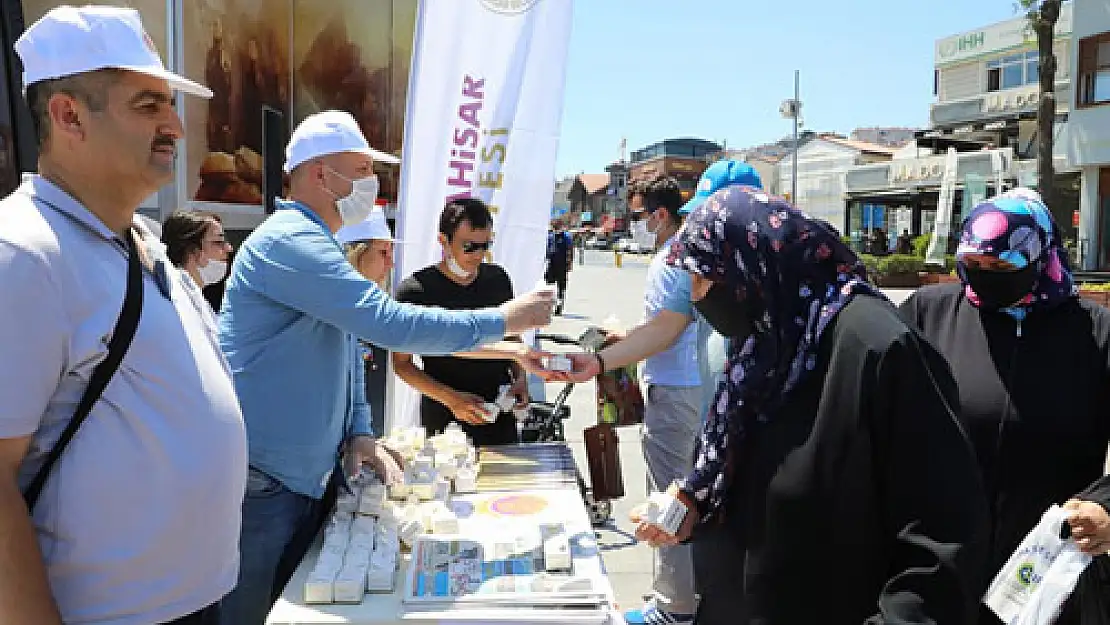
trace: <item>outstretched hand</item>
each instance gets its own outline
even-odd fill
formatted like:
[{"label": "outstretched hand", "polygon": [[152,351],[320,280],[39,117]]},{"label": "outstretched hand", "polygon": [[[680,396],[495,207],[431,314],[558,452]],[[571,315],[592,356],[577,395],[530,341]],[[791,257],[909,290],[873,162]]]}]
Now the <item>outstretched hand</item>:
[{"label": "outstretched hand", "polygon": [[569,371],[551,372],[551,378],[547,381],[581,383],[592,379],[601,373],[599,360],[595,354],[587,352],[562,354],[571,362],[572,369]]}]

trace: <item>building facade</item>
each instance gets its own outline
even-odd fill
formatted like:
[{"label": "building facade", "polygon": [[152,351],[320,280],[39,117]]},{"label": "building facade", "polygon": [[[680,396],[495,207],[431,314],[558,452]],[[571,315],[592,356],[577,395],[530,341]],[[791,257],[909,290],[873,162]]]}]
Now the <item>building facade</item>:
[{"label": "building facade", "polygon": [[[812,217],[824,220],[838,228],[842,232],[847,232],[849,225],[844,209],[844,201],[846,190],[845,175],[852,167],[890,161],[895,150],[891,147],[848,139],[832,134],[820,134],[798,149],[797,197],[790,200]],[[785,198],[789,196],[794,185],[794,158],[784,157],[776,165],[779,190]]]},{"label": "building facade", "polygon": [[[935,133],[986,144],[990,147],[1012,147],[1018,159],[1036,158],[1036,114],[1039,97],[1039,58],[1035,36],[1024,15],[1000,23],[941,39],[935,43],[934,93],[937,98],[930,111],[931,127]],[[1057,60],[1056,86],[1057,100],[1057,139],[1065,131],[1072,82],[1070,54],[1074,17],[1074,3],[1064,3],[1056,29],[1054,49]],[[1068,166],[1061,150],[1058,160],[1062,168]]]},{"label": "building facade", "polygon": [[1079,243],[1082,269],[1110,271],[1110,0],[1084,0],[1075,4],[1073,44],[1068,56],[1071,66],[1075,68],[1075,84],[1066,147],[1069,164],[1081,170],[1081,183],[1079,215]]},{"label": "building facade", "polygon": [[[93,3],[131,6],[139,11],[152,41],[169,69],[210,87],[216,95],[210,100],[179,96],[178,106],[186,133],[179,143],[176,180],[144,203],[140,211],[159,222],[175,208],[203,209],[220,214],[235,243],[266,217],[262,192],[263,162],[281,163],[288,131],[309,114],[331,107],[351,111],[373,146],[393,154],[400,151],[404,127],[405,103],[418,0],[333,0],[325,3],[297,0],[102,0]],[[59,0],[0,0],[0,42],[4,47],[0,96],[0,193],[8,193],[18,182],[20,172],[34,171],[38,152],[28,110],[23,100],[19,63],[11,47],[23,29],[53,7],[66,3]],[[384,167],[378,172],[382,185],[381,197],[393,204],[399,183],[397,167]],[[264,142],[263,111],[266,106],[281,115],[275,140]]]},{"label": "building facade", "polygon": [[[942,175],[949,148],[956,149],[956,180],[951,223],[957,229],[967,204],[983,195],[1019,185],[1036,186],[1036,158],[1039,142],[1036,114],[1039,100],[1038,55],[1035,36],[1024,15],[989,26],[943,38],[935,42],[933,83],[936,100],[930,107],[930,130],[916,132],[914,144],[895,153],[892,162],[850,168],[845,177],[847,223],[852,233],[873,225],[876,207],[886,215],[887,231],[907,229],[914,235],[931,233],[937,217]],[[1067,148],[1071,131],[1073,63],[1069,52],[1076,20],[1074,3],[1065,3],[1056,30],[1055,50],[1058,66],[1056,78],[1057,110],[1054,132],[1057,200],[1052,208],[1068,249],[1077,256],[1079,247],[1073,215],[1079,204],[1078,171],[1068,163]]]},{"label": "building facade", "polygon": [[645,180],[657,174],[674,177],[679,183],[684,198],[688,199],[692,195],[698,180],[713,158],[722,151],[722,146],[714,142],[695,138],[676,138],[662,141],[632,152],[629,165],[629,181]]}]

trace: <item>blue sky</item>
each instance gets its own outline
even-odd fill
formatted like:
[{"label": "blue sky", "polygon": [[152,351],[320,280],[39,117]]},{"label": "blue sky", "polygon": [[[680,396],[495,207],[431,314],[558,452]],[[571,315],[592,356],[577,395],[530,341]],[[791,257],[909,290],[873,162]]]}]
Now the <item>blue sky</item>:
[{"label": "blue sky", "polygon": [[794,69],[800,69],[805,128],[846,133],[861,126],[926,126],[933,95],[933,52],[936,39],[1015,17],[1013,0],[752,0],[575,0],[557,175],[603,172],[604,166],[618,158],[620,137],[627,136],[629,152],[664,138],[691,136],[720,141],[739,148],[776,140],[791,132],[791,124],[777,113],[781,101],[792,96]]}]

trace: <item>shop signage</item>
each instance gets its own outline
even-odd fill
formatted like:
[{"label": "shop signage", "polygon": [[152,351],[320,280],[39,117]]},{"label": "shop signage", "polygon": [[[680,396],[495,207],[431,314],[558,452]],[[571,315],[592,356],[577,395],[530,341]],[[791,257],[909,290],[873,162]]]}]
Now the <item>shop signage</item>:
[{"label": "shop signage", "polygon": [[982,108],[983,113],[992,113],[1012,111],[1020,111],[1035,108],[1039,101],[1039,88],[1025,89],[989,94],[984,97]]},{"label": "shop signage", "polygon": [[889,182],[894,186],[910,183],[937,182],[943,177],[946,156],[936,156],[934,157],[926,157],[901,161],[897,160],[890,162],[889,173]]},{"label": "shop signage", "polygon": [[[1035,43],[1036,38],[1026,18],[1022,16],[985,28],[941,39],[935,43],[935,63],[939,66],[965,61],[977,57],[1028,45]],[[1062,7],[1055,31],[1057,38],[1069,37],[1072,32],[1072,3],[1065,3]]]},{"label": "shop signage", "polygon": [[683,161],[672,160],[667,162],[667,167],[670,171],[689,173],[694,172],[699,168],[694,165]]}]

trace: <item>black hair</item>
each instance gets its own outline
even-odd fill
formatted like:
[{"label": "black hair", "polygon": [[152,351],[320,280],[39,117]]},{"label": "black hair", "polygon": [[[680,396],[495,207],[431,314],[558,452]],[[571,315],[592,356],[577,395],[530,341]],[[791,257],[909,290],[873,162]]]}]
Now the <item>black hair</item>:
[{"label": "black hair", "polygon": [[49,99],[56,94],[65,94],[81,101],[94,113],[102,113],[107,107],[108,89],[118,81],[124,70],[108,68],[58,78],[38,81],[26,87],[26,100],[30,109],[32,125],[35,131],[38,146],[41,151],[49,140],[51,123],[48,108]]},{"label": "black hair", "polygon": [[674,220],[679,221],[681,217],[678,212],[684,203],[678,181],[674,177],[657,175],[644,183],[642,188],[643,204],[647,210],[651,211],[661,208],[666,208]]},{"label": "black hair", "polygon": [[167,256],[176,267],[182,267],[187,258],[202,247],[204,237],[211,222],[223,223],[218,215],[210,213],[176,210],[163,222],[161,239],[167,248]]},{"label": "black hair", "polygon": [[441,214],[439,222],[439,232],[451,240],[462,222],[466,221],[473,229],[484,229],[492,226],[492,215],[487,205],[481,200],[477,198],[463,198],[449,201],[445,206]]}]

